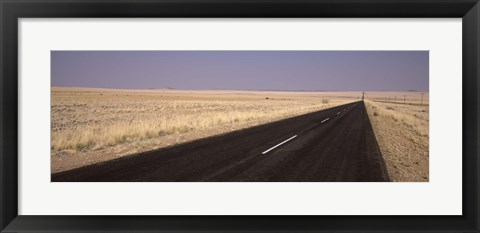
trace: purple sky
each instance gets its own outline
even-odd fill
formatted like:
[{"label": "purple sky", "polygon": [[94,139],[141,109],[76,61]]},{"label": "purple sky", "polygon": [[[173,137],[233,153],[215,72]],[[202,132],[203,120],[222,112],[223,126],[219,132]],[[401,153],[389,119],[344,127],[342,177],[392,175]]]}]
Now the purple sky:
[{"label": "purple sky", "polygon": [[52,86],[140,89],[157,88],[194,89],[263,90],[313,90],[336,91],[405,91],[409,90],[428,91],[429,61],[429,51],[51,51]]}]

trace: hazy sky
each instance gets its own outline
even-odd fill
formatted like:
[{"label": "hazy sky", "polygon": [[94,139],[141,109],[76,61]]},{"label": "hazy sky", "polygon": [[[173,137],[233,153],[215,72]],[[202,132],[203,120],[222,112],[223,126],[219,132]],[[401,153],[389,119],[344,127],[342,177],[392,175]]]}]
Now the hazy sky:
[{"label": "hazy sky", "polygon": [[192,89],[280,90],[369,91],[404,91],[409,90],[428,91],[429,67],[429,51],[51,51],[52,86],[117,88],[136,89],[159,88]]}]

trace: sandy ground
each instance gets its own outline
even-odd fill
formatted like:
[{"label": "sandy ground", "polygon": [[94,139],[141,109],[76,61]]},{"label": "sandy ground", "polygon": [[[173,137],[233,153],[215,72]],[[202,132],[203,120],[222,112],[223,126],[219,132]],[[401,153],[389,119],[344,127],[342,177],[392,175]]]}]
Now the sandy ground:
[{"label": "sandy ground", "polygon": [[389,174],[392,181],[403,182],[429,182],[429,136],[428,123],[429,121],[428,106],[408,105],[393,103],[385,103],[369,101],[367,99],[366,104],[368,113],[381,151]]}]

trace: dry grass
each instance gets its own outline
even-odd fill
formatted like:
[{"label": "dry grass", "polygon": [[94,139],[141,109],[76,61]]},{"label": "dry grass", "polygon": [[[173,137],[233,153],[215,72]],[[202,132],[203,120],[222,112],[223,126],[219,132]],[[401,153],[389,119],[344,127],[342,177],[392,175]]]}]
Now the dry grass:
[{"label": "dry grass", "polygon": [[406,182],[424,181],[425,182],[429,180],[429,106],[408,105],[392,103],[387,103],[375,102],[367,100],[366,103],[368,113],[371,121],[390,176],[392,180]]},{"label": "dry grass", "polygon": [[[188,91],[166,90],[120,90],[98,89],[64,88],[53,87],[51,103],[51,131],[52,171],[58,171],[117,157],[136,152],[159,148],[251,126],[323,109],[352,101],[359,97],[359,93],[264,92],[244,91]],[[82,162],[72,162],[72,157],[80,157],[84,158]]]}]

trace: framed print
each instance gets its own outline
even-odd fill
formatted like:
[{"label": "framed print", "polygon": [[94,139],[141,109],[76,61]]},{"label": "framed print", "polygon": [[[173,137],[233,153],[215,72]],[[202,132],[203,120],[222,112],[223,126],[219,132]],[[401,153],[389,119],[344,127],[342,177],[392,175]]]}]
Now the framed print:
[{"label": "framed print", "polygon": [[38,1],[1,1],[1,155],[1,210],[0,227],[2,232],[116,232],[165,231],[280,232],[390,231],[403,232],[478,232],[478,110],[479,6],[476,0],[456,1],[431,0],[401,1],[203,1]]}]

